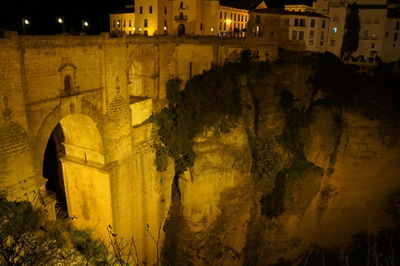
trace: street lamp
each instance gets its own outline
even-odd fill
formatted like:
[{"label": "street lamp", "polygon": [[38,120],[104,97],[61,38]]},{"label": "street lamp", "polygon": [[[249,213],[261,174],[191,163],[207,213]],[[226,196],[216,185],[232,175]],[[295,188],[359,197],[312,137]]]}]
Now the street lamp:
[{"label": "street lamp", "polygon": [[21,21],[22,23],[22,27],[24,36],[26,33],[26,28],[24,28],[30,24],[30,21],[28,19],[24,18],[23,17]]},{"label": "street lamp", "polygon": [[89,23],[85,20],[83,21],[82,22],[82,32],[85,33],[85,29],[87,29],[89,25]]},{"label": "street lamp", "polygon": [[58,23],[62,25],[63,33],[65,33],[65,24],[64,17],[58,17],[57,20]]}]

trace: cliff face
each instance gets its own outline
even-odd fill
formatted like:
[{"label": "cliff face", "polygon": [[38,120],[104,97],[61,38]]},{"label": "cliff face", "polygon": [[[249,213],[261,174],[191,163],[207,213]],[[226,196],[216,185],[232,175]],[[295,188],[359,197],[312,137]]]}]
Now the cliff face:
[{"label": "cliff face", "polygon": [[243,109],[243,115],[232,132],[216,136],[211,129],[195,139],[194,149],[196,156],[194,166],[177,181],[174,200],[166,226],[166,238],[163,257],[173,265],[265,265],[284,260],[294,260],[311,247],[338,248],[350,243],[352,236],[360,232],[373,233],[382,228],[395,226],[393,218],[388,212],[390,198],[400,186],[399,167],[400,158],[399,127],[394,120],[370,119],[355,108],[334,106],[325,104],[326,93],[313,89],[308,81],[314,72],[294,64],[290,66],[276,67],[264,77],[241,76]]}]

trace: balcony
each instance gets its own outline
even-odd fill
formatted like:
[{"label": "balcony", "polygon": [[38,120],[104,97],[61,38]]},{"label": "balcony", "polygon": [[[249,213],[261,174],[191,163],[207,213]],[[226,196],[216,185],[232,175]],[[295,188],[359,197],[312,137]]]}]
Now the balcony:
[{"label": "balcony", "polygon": [[346,3],[344,2],[330,2],[329,5],[330,8],[341,8],[346,6]]},{"label": "balcony", "polygon": [[174,16],[174,20],[177,22],[184,22],[188,20],[188,16],[186,15],[177,15],[179,16]]}]

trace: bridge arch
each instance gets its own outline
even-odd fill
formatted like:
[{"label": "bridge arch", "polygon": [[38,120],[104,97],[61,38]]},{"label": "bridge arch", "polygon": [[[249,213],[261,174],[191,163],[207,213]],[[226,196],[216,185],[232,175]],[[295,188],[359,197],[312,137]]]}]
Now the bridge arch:
[{"label": "bridge arch", "polygon": [[[40,175],[44,178],[46,193],[53,200],[51,205],[59,205],[71,218],[77,228],[94,230],[98,237],[106,237],[106,230],[108,225],[112,225],[112,204],[110,171],[108,165],[108,159],[103,140],[100,114],[88,103],[82,103],[75,108],[81,112],[74,112],[75,104],[71,101],[66,101],[50,113],[42,124],[37,137],[39,145],[37,153],[36,162]],[[59,202],[64,198],[64,202]]]}]

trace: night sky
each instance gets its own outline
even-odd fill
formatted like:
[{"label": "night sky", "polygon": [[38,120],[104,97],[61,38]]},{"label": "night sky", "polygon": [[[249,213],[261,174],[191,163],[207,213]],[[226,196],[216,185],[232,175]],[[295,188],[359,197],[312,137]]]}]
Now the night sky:
[{"label": "night sky", "polygon": [[[108,0],[104,1],[98,0],[66,0],[62,1],[52,0],[0,0],[0,30],[12,30],[22,32],[22,25],[21,21],[24,16],[32,22],[26,29],[26,34],[52,34],[61,33],[62,29],[56,21],[58,16],[64,16],[66,23],[66,31],[77,34],[82,31],[82,20],[87,20],[90,24],[88,34],[94,34],[109,31],[109,13],[120,10],[124,7],[125,4],[130,4],[134,0]],[[267,0],[266,2],[269,7],[278,7],[283,5],[284,0]],[[307,0],[285,0],[290,3],[311,2]]]}]

